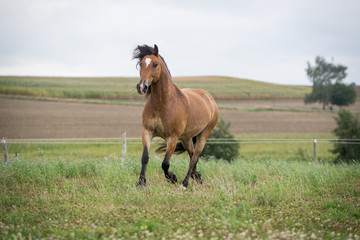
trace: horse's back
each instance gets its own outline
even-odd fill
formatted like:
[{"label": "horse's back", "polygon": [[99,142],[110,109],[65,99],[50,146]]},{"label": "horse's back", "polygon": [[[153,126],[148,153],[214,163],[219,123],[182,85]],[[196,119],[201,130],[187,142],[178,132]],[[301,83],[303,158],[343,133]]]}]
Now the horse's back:
[{"label": "horse's back", "polygon": [[208,121],[212,121],[213,120],[217,121],[218,115],[218,108],[216,103],[212,96],[206,91],[201,89],[196,89],[184,88],[186,89],[182,89],[182,91],[187,97],[189,101],[190,106],[191,106],[189,109],[190,113],[190,117],[197,117],[195,118],[203,117],[208,119]]}]

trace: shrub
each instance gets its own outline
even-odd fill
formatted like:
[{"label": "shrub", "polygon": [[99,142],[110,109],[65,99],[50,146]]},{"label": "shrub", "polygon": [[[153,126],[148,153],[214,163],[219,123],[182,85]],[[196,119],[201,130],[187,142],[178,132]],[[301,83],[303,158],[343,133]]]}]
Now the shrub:
[{"label": "shrub", "polygon": [[354,103],[356,100],[356,93],[354,85],[346,85],[342,83],[335,83],[332,90],[332,95],[330,99],[330,103],[334,105],[337,105],[341,107],[343,106],[347,106]]},{"label": "shrub", "polygon": [[[333,132],[339,139],[347,139],[350,141],[353,139],[360,139],[360,124],[358,115],[354,116],[350,111],[346,110],[340,110],[338,113],[338,117],[334,117],[337,123],[337,128],[334,129]],[[358,144],[343,144],[335,143],[334,148],[332,152],[338,154],[338,158],[337,158],[336,162],[343,161],[347,162],[360,161],[360,148]]]},{"label": "shrub", "polygon": [[[220,142],[224,142],[221,140],[219,141],[215,141],[214,144],[208,143],[206,144],[202,153],[201,156],[208,157],[212,156],[218,159],[223,159],[229,161],[229,162],[235,159],[238,155],[238,151],[240,146],[239,143],[222,143]],[[225,122],[221,117],[219,121],[216,126],[216,127],[212,132],[209,138],[230,140],[235,138],[234,137],[229,131],[229,127],[231,126],[231,122],[225,123]]]}]

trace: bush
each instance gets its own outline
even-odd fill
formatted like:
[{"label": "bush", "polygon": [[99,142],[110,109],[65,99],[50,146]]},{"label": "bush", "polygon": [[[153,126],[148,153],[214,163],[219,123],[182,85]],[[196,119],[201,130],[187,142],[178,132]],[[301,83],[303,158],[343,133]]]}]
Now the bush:
[{"label": "bush", "polygon": [[[338,113],[338,117],[335,117],[338,126],[332,132],[340,139],[347,139],[351,141],[353,139],[360,139],[360,124],[358,115],[354,116],[350,111],[346,110],[340,110]],[[338,158],[337,158],[336,162],[344,161],[349,163],[355,161],[355,162],[360,160],[360,148],[358,144],[339,144],[335,143],[334,148],[332,152],[338,154]]]},{"label": "bush", "polygon": [[[240,145],[239,143],[217,143],[213,144],[209,143],[206,144],[202,153],[201,156],[208,157],[212,156],[218,159],[223,159],[229,161],[229,162],[233,160],[238,156],[238,152]],[[229,127],[231,126],[231,122],[225,123],[225,122],[221,117],[219,121],[216,126],[216,127],[212,132],[209,138],[220,139],[234,139],[233,135],[229,133]],[[217,142],[222,142],[221,140]]]},{"label": "bush", "polygon": [[356,93],[354,85],[346,85],[342,83],[335,83],[332,90],[332,95],[330,99],[330,103],[334,105],[337,105],[341,107],[343,106],[347,106],[354,103],[356,100]]}]

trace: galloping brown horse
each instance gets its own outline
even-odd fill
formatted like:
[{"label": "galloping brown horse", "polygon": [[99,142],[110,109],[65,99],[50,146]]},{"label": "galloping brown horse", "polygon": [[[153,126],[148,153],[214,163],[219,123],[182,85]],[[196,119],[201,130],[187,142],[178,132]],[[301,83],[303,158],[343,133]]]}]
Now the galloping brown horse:
[{"label": "galloping brown horse", "polygon": [[175,153],[187,151],[190,157],[190,165],[186,176],[181,185],[186,188],[190,177],[202,183],[201,175],[196,171],[196,167],[199,157],[212,130],[217,123],[219,114],[217,104],[209,93],[200,89],[180,89],[173,83],[171,75],[163,58],[159,55],[157,46],[151,47],[144,45],[137,47],[134,51],[133,58],[138,60],[138,65],[140,65],[140,81],[137,85],[137,90],[139,94],[147,96],[147,101],[142,114],[142,135],[143,153],[141,161],[142,165],[138,186],[144,186],[146,182],[145,172],[149,159],[150,144],[153,137],[162,137],[166,142],[165,148],[166,152],[162,165],[166,178],[173,183],[177,182],[177,178],[173,173],[169,171],[171,155]]}]

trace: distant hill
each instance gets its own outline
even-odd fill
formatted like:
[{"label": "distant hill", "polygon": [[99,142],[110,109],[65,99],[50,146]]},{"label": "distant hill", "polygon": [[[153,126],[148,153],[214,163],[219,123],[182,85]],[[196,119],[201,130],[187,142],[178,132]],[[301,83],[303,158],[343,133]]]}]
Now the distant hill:
[{"label": "distant hill", "polygon": [[[5,76],[0,76],[0,95],[5,96],[22,96],[34,98],[78,99],[142,99],[143,97],[138,95],[136,91],[136,85],[139,80],[138,78],[116,77],[27,77]],[[267,83],[263,82],[237,78],[217,76],[201,76],[197,77],[174,77],[173,82],[181,88],[199,88],[204,89],[211,93],[217,99],[302,99],[305,94],[311,91],[311,87],[301,86],[293,86]]]},{"label": "distant hill", "polygon": [[311,89],[310,87],[302,86],[298,86],[284,85],[268,83],[246,79],[228,77],[218,76],[203,76],[201,77],[175,77],[174,81],[179,87],[184,88],[186,87],[191,88],[202,88],[208,91],[217,99],[295,99],[304,98],[306,93],[310,93]]}]

